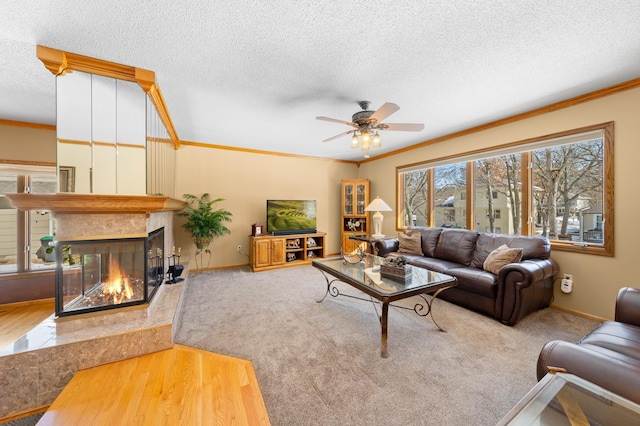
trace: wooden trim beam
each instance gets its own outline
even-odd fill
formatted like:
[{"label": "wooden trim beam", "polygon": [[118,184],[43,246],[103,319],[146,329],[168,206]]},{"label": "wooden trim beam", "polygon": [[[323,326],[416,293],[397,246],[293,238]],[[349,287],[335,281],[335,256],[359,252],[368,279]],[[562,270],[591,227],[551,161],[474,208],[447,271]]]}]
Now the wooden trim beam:
[{"label": "wooden trim beam", "polygon": [[212,149],[216,149],[232,151],[236,151],[254,154],[271,155],[284,157],[319,160],[342,163],[353,164],[359,167],[359,162],[351,160],[347,160],[328,158],[315,157],[302,155],[262,150],[221,145],[198,142],[181,140],[181,145],[198,147]]},{"label": "wooden trim beam", "polygon": [[56,76],[61,76],[74,70],[137,83],[147,93],[154,104],[163,123],[176,149],[180,147],[180,141],[173,124],[160,89],[155,80],[155,71],[125,65],[51,48],[44,46],[36,45],[36,55],[50,72]]},{"label": "wooden trim beam", "polygon": [[0,164],[20,165],[33,166],[35,166],[56,167],[57,164],[54,162],[31,161],[21,160],[8,160],[0,159]]},{"label": "wooden trim beam", "polygon": [[[165,126],[173,144],[175,149],[179,148],[181,144],[168,111],[166,108],[166,104],[159,86],[155,83],[150,86],[149,91],[146,91],[148,95],[156,107],[159,116]],[[141,87],[145,88],[141,83]]]},{"label": "wooden trim beam", "polygon": [[37,123],[19,121],[3,119],[0,119],[0,125],[19,127],[23,127],[44,130],[56,131],[56,126],[52,125]]},{"label": "wooden trim beam", "polygon": [[165,196],[140,196],[106,195],[66,193],[48,194],[13,193],[6,194],[14,208],[25,210],[48,210],[56,212],[73,213],[144,213],[164,211],[175,211],[180,210],[185,206],[185,202]]}]

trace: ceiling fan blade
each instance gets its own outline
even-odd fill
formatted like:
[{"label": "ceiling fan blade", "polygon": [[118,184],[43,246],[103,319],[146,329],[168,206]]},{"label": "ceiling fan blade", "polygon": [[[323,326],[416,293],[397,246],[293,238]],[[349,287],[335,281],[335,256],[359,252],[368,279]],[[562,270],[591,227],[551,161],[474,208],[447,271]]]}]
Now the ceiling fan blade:
[{"label": "ceiling fan blade", "polygon": [[371,115],[370,119],[378,122],[379,123],[386,118],[400,109],[399,106],[393,103],[387,102],[381,106],[378,110]]},{"label": "ceiling fan blade", "polygon": [[350,130],[345,132],[329,138],[324,140],[323,141],[323,142],[327,142],[331,141],[335,139],[337,139],[345,135],[355,132],[355,130]]},{"label": "ceiling fan blade", "polygon": [[424,124],[418,123],[384,123],[385,130],[398,131],[420,131],[424,129]]},{"label": "ceiling fan blade", "polygon": [[343,124],[345,124],[353,127],[357,127],[357,125],[355,123],[349,122],[343,120],[335,119],[327,117],[321,116],[319,116],[315,119],[332,122]]}]

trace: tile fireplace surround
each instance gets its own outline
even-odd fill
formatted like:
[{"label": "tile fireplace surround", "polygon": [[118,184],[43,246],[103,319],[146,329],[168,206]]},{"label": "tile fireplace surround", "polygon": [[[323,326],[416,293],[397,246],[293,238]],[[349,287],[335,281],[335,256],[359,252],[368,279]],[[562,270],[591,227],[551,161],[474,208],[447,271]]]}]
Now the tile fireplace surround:
[{"label": "tile fireplace surround", "polygon": [[[166,349],[173,346],[174,329],[179,319],[183,291],[188,282],[188,278],[178,284],[163,284],[149,304],[61,318],[50,317],[9,346],[0,349],[0,378],[2,385],[0,396],[0,419],[50,405],[78,370]],[[60,240],[114,238],[121,236],[143,236],[164,226],[164,253],[174,245],[173,215],[175,210],[180,210],[184,203],[164,197],[134,197],[67,194],[44,195],[32,194],[11,194],[10,198],[14,206],[24,209],[47,208],[53,212],[57,227],[56,238]]]}]

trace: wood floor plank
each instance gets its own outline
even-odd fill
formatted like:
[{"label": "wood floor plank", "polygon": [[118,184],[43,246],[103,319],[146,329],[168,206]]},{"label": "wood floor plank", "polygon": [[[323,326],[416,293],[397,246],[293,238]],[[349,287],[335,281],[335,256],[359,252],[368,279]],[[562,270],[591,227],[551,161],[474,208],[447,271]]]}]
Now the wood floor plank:
[{"label": "wood floor plank", "polygon": [[31,304],[22,304],[0,305],[0,350],[10,345],[54,313],[55,309],[54,301],[50,299]]},{"label": "wood floor plank", "polygon": [[78,371],[41,419],[38,425],[110,425],[115,424],[148,425],[203,425],[207,424],[224,425],[270,425],[269,419],[253,368],[249,361],[233,358],[175,344],[172,349]]}]

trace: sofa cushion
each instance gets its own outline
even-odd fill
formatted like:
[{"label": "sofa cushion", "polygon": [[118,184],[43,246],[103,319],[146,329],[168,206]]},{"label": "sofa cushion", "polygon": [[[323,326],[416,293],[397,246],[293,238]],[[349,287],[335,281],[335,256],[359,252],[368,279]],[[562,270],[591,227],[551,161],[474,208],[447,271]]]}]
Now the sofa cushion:
[{"label": "sofa cushion", "polygon": [[518,263],[522,258],[522,248],[510,248],[506,245],[502,245],[489,254],[483,264],[483,269],[496,275],[498,275],[501,269],[506,265],[510,263]]},{"label": "sofa cushion", "polygon": [[408,227],[406,231],[414,233],[418,231],[421,235],[422,243],[422,251],[424,255],[430,257],[434,257],[435,251],[439,238],[442,228],[416,227]]},{"label": "sofa cushion", "polygon": [[398,233],[399,247],[398,251],[399,253],[416,255],[423,256],[421,234],[418,232],[414,232],[412,233]]},{"label": "sofa cushion", "polygon": [[435,250],[434,257],[440,259],[446,260],[458,263],[465,266],[469,266],[471,262],[476,243],[479,233],[475,231],[460,229],[443,229],[439,236],[439,240]]},{"label": "sofa cushion", "polygon": [[456,268],[447,269],[446,273],[457,278],[458,282],[456,288],[467,292],[476,294],[493,299],[496,299],[497,289],[497,277],[493,274],[476,268],[468,267],[460,267]]},{"label": "sofa cushion", "polygon": [[476,246],[473,255],[471,266],[478,268],[482,268],[487,256],[494,250],[503,244],[513,248],[523,248],[522,260],[533,259],[548,259],[550,256],[550,242],[544,237],[533,236],[501,235],[497,234],[481,233],[476,242]]},{"label": "sofa cushion", "polygon": [[458,268],[462,266],[455,262],[435,258],[416,256],[407,256],[408,260],[411,265],[417,266],[437,272],[446,273],[451,269]]}]

